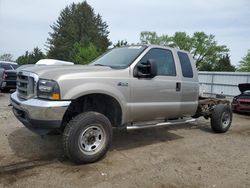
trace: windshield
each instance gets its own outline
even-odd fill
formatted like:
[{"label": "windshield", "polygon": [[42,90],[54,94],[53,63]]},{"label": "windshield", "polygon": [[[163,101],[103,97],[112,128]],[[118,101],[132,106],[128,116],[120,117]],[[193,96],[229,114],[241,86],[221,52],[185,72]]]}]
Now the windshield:
[{"label": "windshield", "polygon": [[14,64],[10,65],[15,69],[16,69],[20,66]]},{"label": "windshield", "polygon": [[127,68],[141,53],[145,50],[146,46],[130,46],[128,47],[114,48],[99,58],[94,61],[91,65],[100,66],[108,66],[112,68],[116,68],[120,69]]}]

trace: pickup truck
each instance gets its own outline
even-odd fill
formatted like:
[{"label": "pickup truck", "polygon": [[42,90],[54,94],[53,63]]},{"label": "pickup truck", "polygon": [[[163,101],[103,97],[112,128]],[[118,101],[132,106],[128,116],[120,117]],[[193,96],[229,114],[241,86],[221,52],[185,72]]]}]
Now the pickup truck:
[{"label": "pickup truck", "polygon": [[134,45],[112,49],[88,65],[50,66],[35,66],[22,69],[17,73],[17,91],[11,95],[11,102],[15,116],[30,130],[42,135],[58,129],[62,134],[62,143],[65,154],[69,159],[78,164],[94,162],[102,158],[109,149],[112,139],[112,128],[123,128],[130,130],[166,126],[193,122],[197,118],[201,116],[211,119],[211,129],[217,133],[225,133],[229,128],[232,121],[232,111],[229,101],[210,98],[199,98],[199,83],[194,60],[190,53],[177,49],[153,45]]},{"label": "pickup truck", "polygon": [[8,92],[12,89],[16,89],[16,70],[18,67],[17,63],[5,61],[0,61],[0,91],[7,92]]}]

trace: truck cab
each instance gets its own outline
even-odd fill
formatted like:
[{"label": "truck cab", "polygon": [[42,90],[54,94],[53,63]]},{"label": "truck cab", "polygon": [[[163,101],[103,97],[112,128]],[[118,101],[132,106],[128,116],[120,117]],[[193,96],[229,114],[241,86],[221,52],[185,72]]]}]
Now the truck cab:
[{"label": "truck cab", "polygon": [[[130,67],[131,77],[131,109],[132,119],[136,121],[157,119],[172,118],[194,115],[197,109],[199,88],[197,72],[192,56],[187,52],[176,49],[156,46],[149,46]],[[154,72],[150,71],[154,69]]]}]

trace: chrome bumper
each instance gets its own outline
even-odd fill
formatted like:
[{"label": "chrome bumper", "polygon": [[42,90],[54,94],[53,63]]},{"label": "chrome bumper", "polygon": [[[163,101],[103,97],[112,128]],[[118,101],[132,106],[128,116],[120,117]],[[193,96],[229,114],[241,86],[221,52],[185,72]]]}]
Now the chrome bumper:
[{"label": "chrome bumper", "polygon": [[13,107],[13,111],[18,120],[22,122],[26,127],[39,134],[44,134],[42,133],[48,132],[52,129],[60,128],[63,117],[67,109],[71,102],[72,101],[50,101],[38,99],[33,99],[23,100],[19,98],[18,99],[17,92],[16,92],[12,94],[11,93],[10,101]]}]

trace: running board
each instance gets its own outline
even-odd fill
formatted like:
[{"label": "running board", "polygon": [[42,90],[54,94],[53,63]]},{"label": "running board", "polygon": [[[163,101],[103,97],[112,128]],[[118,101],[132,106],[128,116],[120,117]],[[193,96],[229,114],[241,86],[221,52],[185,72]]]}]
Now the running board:
[{"label": "running board", "polygon": [[165,122],[163,122],[155,124],[141,125],[143,124],[139,125],[135,125],[127,126],[126,129],[129,130],[144,129],[148,128],[163,127],[169,125],[173,125],[184,124],[196,121],[196,119],[188,119],[184,120],[176,120]]}]

